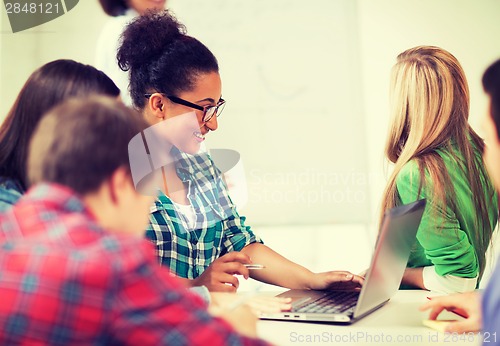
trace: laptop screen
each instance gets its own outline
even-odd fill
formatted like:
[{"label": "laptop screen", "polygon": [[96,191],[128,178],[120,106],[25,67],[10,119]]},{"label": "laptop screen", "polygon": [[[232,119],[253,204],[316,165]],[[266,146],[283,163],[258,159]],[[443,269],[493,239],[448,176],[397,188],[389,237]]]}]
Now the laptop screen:
[{"label": "laptop screen", "polygon": [[407,205],[399,206],[391,209],[386,212],[383,220],[373,256],[354,314],[354,318],[361,316],[370,311],[391,298],[399,288],[407,263],[412,245],[415,241],[417,232],[425,206],[425,198]]}]

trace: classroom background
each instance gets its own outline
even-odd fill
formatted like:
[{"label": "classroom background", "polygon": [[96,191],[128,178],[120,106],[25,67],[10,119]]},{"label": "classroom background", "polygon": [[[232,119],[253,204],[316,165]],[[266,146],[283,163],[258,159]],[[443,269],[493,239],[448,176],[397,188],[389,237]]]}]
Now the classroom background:
[{"label": "classroom background", "polygon": [[[241,0],[168,0],[168,6],[186,26],[189,33],[207,45],[219,60],[223,85],[223,97],[228,103],[219,120],[219,129],[207,136],[206,146],[210,149],[233,149],[241,154],[241,162],[235,169],[246,174],[233,174],[238,189],[234,196],[240,206],[240,214],[247,216],[247,222],[273,249],[313,270],[347,269],[357,273],[368,266],[377,230],[380,199],[390,168],[383,154],[389,119],[389,75],[397,55],[408,48],[420,45],[437,45],[453,53],[462,64],[469,82],[471,97],[470,123],[481,134],[481,120],[486,110],[486,100],[479,80],[486,67],[500,57],[500,2],[496,0]],[[35,28],[12,34],[5,11],[0,10],[0,122],[5,116],[26,79],[36,68],[51,60],[66,58],[93,65],[96,41],[102,28],[108,19],[96,0],[81,0],[75,8],[63,16]],[[497,254],[494,246],[488,257],[492,266]],[[489,269],[481,285],[485,285]]]}]

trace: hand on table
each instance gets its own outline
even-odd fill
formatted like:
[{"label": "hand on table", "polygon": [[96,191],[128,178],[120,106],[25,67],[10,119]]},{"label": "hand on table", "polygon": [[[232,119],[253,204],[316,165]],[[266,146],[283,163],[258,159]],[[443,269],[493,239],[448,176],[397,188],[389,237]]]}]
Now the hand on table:
[{"label": "hand on table", "polygon": [[238,332],[244,335],[249,337],[256,338],[257,336],[256,324],[258,320],[257,316],[252,311],[250,307],[244,304],[231,309],[227,309],[219,306],[215,304],[210,304],[208,310],[213,316],[218,317],[224,319],[228,323]]},{"label": "hand on table", "polygon": [[211,305],[221,308],[229,309],[236,304],[244,304],[251,308],[251,309],[256,315],[260,315],[262,313],[275,313],[283,311],[289,311],[291,308],[291,298],[286,298],[271,296],[255,295],[249,296],[244,294],[237,294],[217,292],[212,292],[211,295],[212,300]]},{"label": "hand on table", "polygon": [[431,309],[429,317],[430,320],[435,320],[443,310],[451,311],[455,309],[460,309],[467,315],[466,319],[460,321],[452,322],[446,327],[446,332],[453,333],[476,332],[480,331],[482,326],[480,294],[476,292],[467,292],[469,293],[464,293],[449,295],[448,296],[434,297],[428,302],[423,305],[419,308],[422,311]]}]

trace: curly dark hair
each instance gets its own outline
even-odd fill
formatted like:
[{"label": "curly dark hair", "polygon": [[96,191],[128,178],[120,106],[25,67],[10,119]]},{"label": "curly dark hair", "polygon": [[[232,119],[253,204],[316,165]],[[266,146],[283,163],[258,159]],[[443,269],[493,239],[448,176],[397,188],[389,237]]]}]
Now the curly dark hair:
[{"label": "curly dark hair", "polygon": [[149,12],[137,18],[128,25],[122,35],[121,45],[117,54],[118,63],[121,69],[130,73],[130,92],[134,105],[138,108],[142,108],[146,101],[143,94],[154,91],[174,95],[179,92],[192,90],[197,76],[202,73],[219,72],[217,59],[207,47],[195,38],[187,35],[185,26],[178,22],[170,11],[165,10],[158,12]]}]

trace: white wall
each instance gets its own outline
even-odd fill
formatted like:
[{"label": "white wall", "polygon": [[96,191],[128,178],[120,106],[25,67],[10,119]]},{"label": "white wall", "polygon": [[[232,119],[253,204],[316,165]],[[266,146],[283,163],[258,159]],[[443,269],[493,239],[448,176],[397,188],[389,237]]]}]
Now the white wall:
[{"label": "white wall", "polygon": [[[228,103],[220,122],[220,129],[208,137],[207,146],[214,148],[230,148],[241,152],[246,170],[249,189],[249,200],[245,212],[255,224],[307,224],[368,222],[369,200],[367,173],[367,162],[361,98],[361,78],[359,67],[356,2],[349,0],[318,0],[311,6],[299,0],[216,0],[210,1],[188,0],[178,1],[172,0],[169,4],[187,26],[189,33],[206,43],[214,52],[220,62],[224,88],[223,94]],[[50,60],[62,57],[73,58],[83,62],[92,62],[94,43],[102,14],[97,1],[81,3],[66,15],[47,24],[25,32],[8,35],[1,49],[5,56],[4,65],[17,67],[5,70],[2,79],[6,101],[13,100],[22,83],[33,69]],[[95,24],[89,26],[90,17]],[[8,108],[3,106],[2,113]]]},{"label": "white wall", "polygon": [[27,78],[37,68],[50,61],[63,58],[72,59],[88,64],[92,64],[94,60],[94,53],[95,41],[107,18],[96,0],[80,0],[76,7],[64,15],[50,22],[34,28],[13,34],[8,19],[4,5],[0,4],[0,65],[0,121],[6,115]]},{"label": "white wall", "polygon": [[360,104],[361,78],[359,71],[359,61],[356,2],[349,0],[316,0],[313,4],[298,0],[222,0],[207,2],[192,0],[174,1],[170,3],[190,33],[211,48],[220,61],[224,97],[228,102],[220,121],[219,131],[210,135],[207,145],[211,147],[228,147],[238,150],[242,155],[246,169],[249,189],[249,203],[244,211],[255,224],[306,224],[367,222],[369,198],[362,109]]}]

